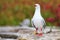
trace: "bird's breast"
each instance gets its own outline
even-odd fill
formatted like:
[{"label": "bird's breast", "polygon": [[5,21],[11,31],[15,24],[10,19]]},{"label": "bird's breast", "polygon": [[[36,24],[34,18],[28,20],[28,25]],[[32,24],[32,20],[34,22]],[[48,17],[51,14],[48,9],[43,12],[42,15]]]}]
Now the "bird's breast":
[{"label": "bird's breast", "polygon": [[38,27],[42,26],[41,22],[43,21],[40,19],[33,19],[34,24],[37,28]]}]

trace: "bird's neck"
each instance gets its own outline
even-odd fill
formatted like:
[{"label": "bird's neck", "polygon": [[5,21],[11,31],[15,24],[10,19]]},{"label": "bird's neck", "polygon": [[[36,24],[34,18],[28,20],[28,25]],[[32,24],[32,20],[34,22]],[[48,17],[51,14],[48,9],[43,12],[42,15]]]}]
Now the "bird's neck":
[{"label": "bird's neck", "polygon": [[34,17],[39,17],[37,16],[41,17],[40,8],[36,8],[35,11]]}]

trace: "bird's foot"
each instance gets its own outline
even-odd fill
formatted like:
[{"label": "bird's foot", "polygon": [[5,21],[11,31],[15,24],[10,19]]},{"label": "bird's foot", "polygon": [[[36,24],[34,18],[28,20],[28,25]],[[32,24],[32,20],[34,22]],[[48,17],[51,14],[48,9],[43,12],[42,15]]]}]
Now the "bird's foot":
[{"label": "bird's foot", "polygon": [[43,33],[36,33],[37,36],[43,36]]},{"label": "bird's foot", "polygon": [[34,30],[34,35],[41,36],[43,36],[43,33],[38,33],[35,31]]}]

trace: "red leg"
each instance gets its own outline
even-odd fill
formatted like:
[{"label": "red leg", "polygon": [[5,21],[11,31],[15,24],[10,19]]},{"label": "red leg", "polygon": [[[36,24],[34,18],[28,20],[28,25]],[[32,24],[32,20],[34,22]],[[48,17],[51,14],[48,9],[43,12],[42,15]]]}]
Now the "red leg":
[{"label": "red leg", "polygon": [[[38,36],[43,36],[43,33],[42,32],[40,33],[35,34]],[[41,32],[42,30],[42,28],[40,28]]]},{"label": "red leg", "polygon": [[39,28],[36,28],[36,32],[38,29]]}]

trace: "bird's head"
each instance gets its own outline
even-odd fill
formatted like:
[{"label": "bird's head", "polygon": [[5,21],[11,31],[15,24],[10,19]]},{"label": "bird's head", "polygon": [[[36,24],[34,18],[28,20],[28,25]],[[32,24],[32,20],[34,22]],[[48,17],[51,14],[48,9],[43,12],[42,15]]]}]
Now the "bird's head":
[{"label": "bird's head", "polygon": [[40,5],[39,4],[35,4],[35,8],[40,8]]}]

